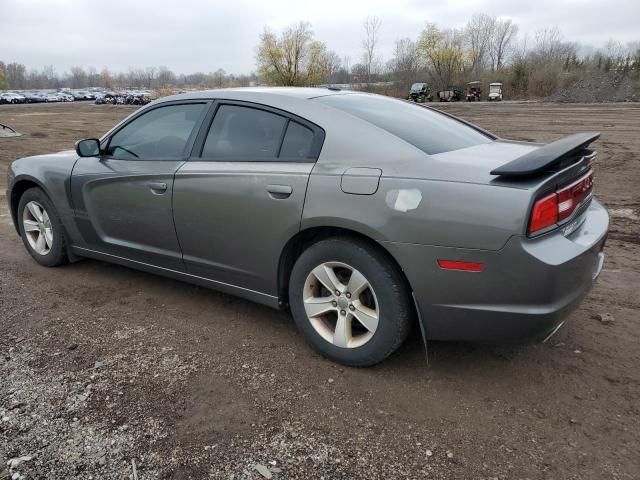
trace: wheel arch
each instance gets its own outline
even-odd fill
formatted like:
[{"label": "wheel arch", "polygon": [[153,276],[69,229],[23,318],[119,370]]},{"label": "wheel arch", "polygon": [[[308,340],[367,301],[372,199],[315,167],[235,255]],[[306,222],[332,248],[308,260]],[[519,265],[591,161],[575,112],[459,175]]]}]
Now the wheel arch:
[{"label": "wheel arch", "polygon": [[[46,187],[37,179],[28,175],[21,175],[13,181],[10,191],[10,198],[8,199],[12,220],[17,233],[21,236],[18,215],[18,209],[21,198],[26,191],[32,188],[40,188],[55,208],[52,196]],[[62,233],[66,240],[65,242],[68,260],[72,263],[79,261],[81,259],[71,249],[70,237],[64,224],[61,224]]]},{"label": "wheel arch", "polygon": [[[283,309],[288,303],[288,291],[291,272],[296,261],[305,249],[318,242],[325,239],[335,237],[349,237],[366,244],[381,253],[397,268],[406,284],[409,292],[413,292],[412,287],[403,269],[397,260],[382,244],[366,234],[356,230],[344,227],[328,226],[314,226],[301,230],[288,240],[283,249],[280,256],[278,270],[278,292],[279,304]],[[411,298],[411,304],[415,303]]]},{"label": "wheel arch", "polygon": [[14,180],[11,188],[9,202],[11,216],[17,233],[20,234],[17,212],[20,200],[25,191],[35,187],[40,188],[51,200],[51,196],[43,184],[33,177],[25,175],[23,175]]}]

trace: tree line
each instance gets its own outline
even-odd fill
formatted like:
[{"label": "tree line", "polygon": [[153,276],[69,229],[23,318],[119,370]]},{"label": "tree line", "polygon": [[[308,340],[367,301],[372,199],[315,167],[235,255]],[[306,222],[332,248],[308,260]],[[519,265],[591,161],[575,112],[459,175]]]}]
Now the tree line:
[{"label": "tree line", "polygon": [[256,80],[255,74],[243,75],[228,74],[225,70],[221,69],[208,73],[199,72],[188,74],[176,74],[165,66],[144,68],[115,73],[106,68],[99,71],[94,68],[85,69],[79,66],[70,68],[68,72],[61,74],[57,72],[53,65],[46,66],[40,70],[36,69],[29,69],[23,64],[14,62],[6,64],[0,60],[0,89],[45,89],[101,87],[105,89],[134,88],[160,89],[178,86],[187,86],[217,88],[232,86],[247,86]]},{"label": "tree line", "polygon": [[379,40],[383,23],[379,17],[367,17],[363,22],[361,34],[361,55],[354,63],[349,56],[342,56],[328,48],[326,43],[316,38],[311,23],[298,22],[277,33],[268,27],[260,34],[255,51],[256,72],[246,75],[229,74],[222,69],[207,73],[177,74],[164,66],[130,70],[116,73],[104,67],[100,72],[94,68],[73,67],[67,72],[59,74],[52,65],[34,71],[19,63],[0,63],[0,88],[26,89],[103,87],[107,89],[122,88],[139,88],[160,89],[179,86],[215,88],[256,84],[291,86],[309,86],[327,84],[351,84],[379,91],[376,85],[385,84],[383,93],[402,96],[412,82],[428,82],[434,90],[454,85],[463,86],[467,81],[478,80],[485,82],[501,81],[511,98],[543,97],[551,94],[569,79],[595,70],[610,71],[640,77],[640,41],[624,44],[611,39],[601,48],[595,50],[565,39],[558,27],[547,27],[532,34],[520,35],[519,27],[509,19],[501,19],[485,14],[474,14],[463,28],[444,28],[434,23],[427,23],[417,38],[399,38],[395,42],[391,58],[383,59]]},{"label": "tree line", "polygon": [[311,23],[301,22],[286,28],[278,35],[266,26],[260,37],[256,57],[257,74],[261,82],[272,85],[308,86],[322,84],[363,84],[376,91],[376,83],[392,82],[393,86],[383,86],[383,93],[406,96],[406,89],[412,82],[427,82],[436,90],[454,85],[462,86],[470,81],[479,80],[484,82],[501,81],[512,97],[543,97],[551,94],[569,78],[568,73],[576,75],[594,70],[613,71],[640,77],[640,41],[624,44],[610,39],[601,49],[590,49],[576,42],[566,41],[558,27],[548,27],[529,35],[520,36],[518,26],[509,19],[501,19],[485,14],[474,14],[463,28],[443,28],[434,23],[426,23],[418,38],[400,38],[396,40],[391,58],[385,61],[380,52],[379,34],[383,24],[378,17],[367,17],[363,23],[361,42],[362,53],[356,64],[348,57],[342,57],[315,38]]}]

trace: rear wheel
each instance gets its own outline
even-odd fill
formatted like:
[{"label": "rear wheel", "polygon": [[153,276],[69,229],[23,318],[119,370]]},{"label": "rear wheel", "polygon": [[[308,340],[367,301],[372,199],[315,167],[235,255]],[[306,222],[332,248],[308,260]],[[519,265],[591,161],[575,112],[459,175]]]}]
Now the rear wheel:
[{"label": "rear wheel", "polygon": [[289,290],[289,300],[294,318],[299,329],[306,337],[314,348],[327,358],[349,366],[369,366],[384,360],[400,346],[409,332],[411,312],[408,293],[403,276],[386,256],[368,245],[349,238],[333,238],[318,242],[304,251],[295,264],[291,276]]},{"label": "rear wheel", "polygon": [[39,188],[32,188],[24,192],[20,200],[18,208],[18,217],[20,233],[25,247],[32,257],[41,265],[50,267],[68,263],[66,251],[65,240],[60,219],[52,203],[43,191]]}]

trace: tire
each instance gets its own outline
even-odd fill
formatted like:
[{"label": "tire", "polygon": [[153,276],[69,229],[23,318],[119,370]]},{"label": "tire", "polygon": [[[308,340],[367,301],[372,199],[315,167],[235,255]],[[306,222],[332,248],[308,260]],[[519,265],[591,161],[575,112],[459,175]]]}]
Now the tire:
[{"label": "tire", "polygon": [[[320,241],[307,248],[296,261],[291,274],[289,286],[289,302],[296,325],[315,350],[325,357],[347,366],[364,367],[379,363],[393,353],[405,340],[410,330],[412,314],[409,291],[402,273],[384,254],[363,242],[347,237],[337,237]],[[321,283],[313,272],[326,272],[325,266],[332,271],[341,293],[338,297],[325,287],[331,277],[325,277]],[[350,284],[351,278],[364,279],[367,285],[364,289],[348,298]],[[314,308],[327,309],[319,315],[308,314],[308,310]],[[339,322],[343,323],[345,335],[337,335]],[[360,322],[357,317],[365,319],[365,323]],[[371,318],[377,318],[377,322],[371,323]],[[350,276],[345,276],[348,272],[351,268]],[[352,277],[358,273],[362,277]]]},{"label": "tire", "polygon": [[[66,242],[62,225],[58,214],[54,206],[48,197],[41,189],[36,187],[25,191],[19,201],[17,216],[20,234],[26,249],[36,262],[43,266],[52,267],[68,263],[66,248]],[[46,228],[47,224],[50,228],[27,232],[25,230],[26,220],[33,228],[37,222],[39,215],[33,213],[29,204],[39,206],[46,213],[39,216],[44,220],[41,222]],[[38,251],[38,245],[42,245],[35,241],[43,236],[44,247],[43,251]],[[46,229],[51,231],[51,242],[47,241]]]}]

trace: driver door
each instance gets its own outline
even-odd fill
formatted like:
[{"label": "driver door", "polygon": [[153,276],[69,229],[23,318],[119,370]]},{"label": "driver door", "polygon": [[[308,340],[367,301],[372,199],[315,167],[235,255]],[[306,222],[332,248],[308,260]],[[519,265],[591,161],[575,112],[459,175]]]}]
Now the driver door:
[{"label": "driver door", "polygon": [[186,159],[193,145],[195,135],[211,102],[200,101],[164,104],[144,110],[102,142],[104,154],[94,157],[83,157],[76,162],[71,179],[71,189],[76,223],[84,241],[84,249],[173,270],[184,271],[182,255],[174,227],[172,212],[172,201],[174,174]]}]

